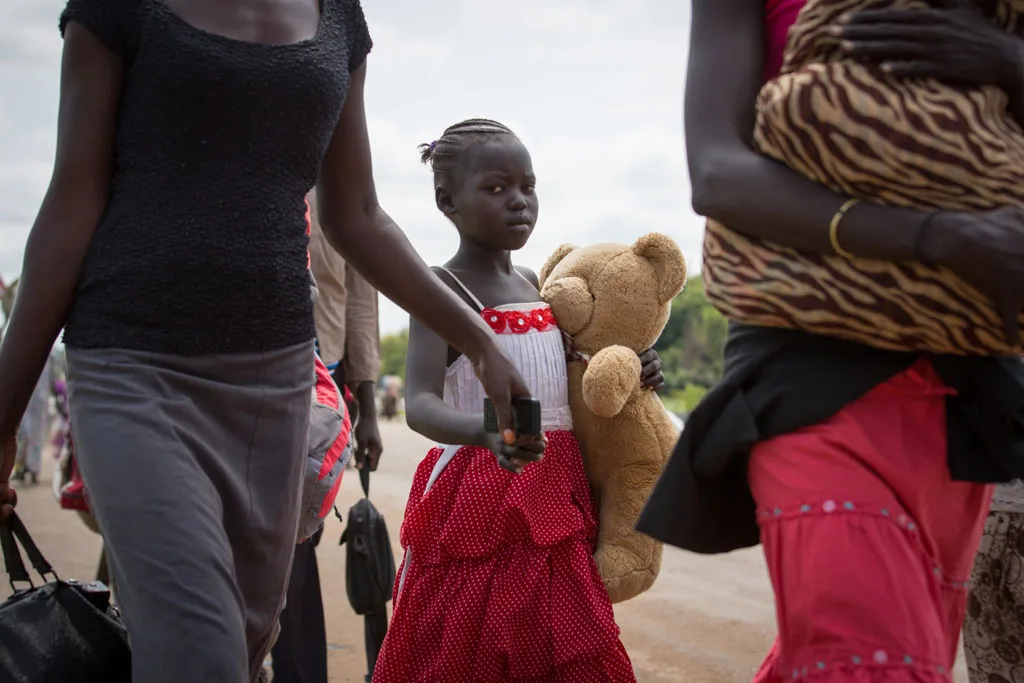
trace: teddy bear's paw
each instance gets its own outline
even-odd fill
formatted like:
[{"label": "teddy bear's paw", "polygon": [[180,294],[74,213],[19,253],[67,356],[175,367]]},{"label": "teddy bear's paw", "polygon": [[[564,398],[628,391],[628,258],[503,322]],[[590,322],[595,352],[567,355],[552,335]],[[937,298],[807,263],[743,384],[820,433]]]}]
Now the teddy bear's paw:
[{"label": "teddy bear's paw", "polygon": [[639,359],[635,351],[623,346],[609,346],[601,350],[591,359],[583,376],[582,385],[582,394],[587,407],[597,416],[608,418],[618,415],[629,400],[634,390],[638,390],[642,371]]},{"label": "teddy bear's paw", "polygon": [[651,551],[642,555],[621,546],[603,546],[594,554],[594,559],[612,603],[619,603],[640,595],[652,586],[660,570],[661,556],[661,547],[659,543],[656,548],[644,549]]}]

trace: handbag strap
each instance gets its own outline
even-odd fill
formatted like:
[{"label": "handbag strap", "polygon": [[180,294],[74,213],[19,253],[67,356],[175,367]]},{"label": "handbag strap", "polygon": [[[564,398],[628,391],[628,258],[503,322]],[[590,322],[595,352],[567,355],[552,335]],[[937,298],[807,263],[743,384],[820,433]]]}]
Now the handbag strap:
[{"label": "handbag strap", "polygon": [[49,574],[57,581],[59,577],[38,548],[21,519],[16,513],[12,513],[7,523],[0,526],[0,544],[3,554],[5,566],[12,589],[16,582],[28,582],[30,587],[34,587],[31,577],[24,564],[18,545],[20,543],[35,570],[45,582]]},{"label": "handbag strap", "polygon": [[10,523],[2,523],[0,527],[0,546],[3,556],[5,569],[8,576],[8,581],[13,592],[17,592],[16,582],[28,583],[31,587],[35,587],[25,566],[13,534]]},{"label": "handbag strap", "polygon": [[[369,498],[369,487],[370,473],[368,469],[363,468],[358,470],[360,484],[366,498]],[[344,521],[343,517],[335,504],[334,511],[336,518],[340,521]],[[340,544],[345,544],[345,532],[343,532]]]},{"label": "handbag strap", "polygon": [[49,575],[58,580],[60,580],[53,568],[43,555],[35,543],[21,519],[16,514],[12,516],[11,524],[14,535],[24,549],[30,562],[40,576],[45,579]]},{"label": "handbag strap", "polygon": [[366,467],[362,467],[364,468],[359,469],[359,476],[361,487],[363,491],[366,498],[369,498],[369,493],[370,471]]}]

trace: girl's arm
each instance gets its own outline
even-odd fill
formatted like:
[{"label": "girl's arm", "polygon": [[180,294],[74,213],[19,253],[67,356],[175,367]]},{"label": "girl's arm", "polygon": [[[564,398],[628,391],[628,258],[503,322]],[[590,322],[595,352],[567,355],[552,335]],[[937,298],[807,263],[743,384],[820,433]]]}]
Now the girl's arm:
[{"label": "girl's arm", "polygon": [[443,444],[477,446],[488,448],[498,456],[499,464],[508,469],[519,472],[527,463],[539,460],[544,449],[544,441],[524,435],[513,447],[501,441],[496,434],[484,431],[483,406],[480,413],[466,414],[451,408],[443,400],[448,350],[448,344],[418,320],[411,319],[406,374],[406,417],[408,425],[415,431],[430,439]]},{"label": "girl's arm", "polygon": [[403,233],[379,205],[374,183],[364,104],[365,62],[352,72],[350,88],[337,126],[324,158],[317,188],[317,202],[322,230],[329,243],[375,288],[426,325],[440,337],[471,359],[476,373],[495,406],[504,438],[510,443],[514,439],[511,398],[529,396],[528,388],[513,364],[493,340],[491,330],[481,318],[439,280],[424,264]]},{"label": "girl's arm", "polygon": [[488,447],[488,442],[483,427],[483,405],[478,414],[467,414],[459,412],[444,403],[443,396],[449,345],[417,319],[411,319],[406,372],[406,418],[410,428],[428,438],[439,443]]},{"label": "girl's arm", "polygon": [[[71,21],[65,31],[55,163],[50,183],[27,243],[17,300],[0,349],[0,443],[13,439],[22,416],[72,304],[80,270],[92,237],[107,205],[113,171],[116,123],[123,78],[122,59],[80,24]],[[13,465],[11,449],[5,448],[0,473],[0,489],[5,485]]]}]

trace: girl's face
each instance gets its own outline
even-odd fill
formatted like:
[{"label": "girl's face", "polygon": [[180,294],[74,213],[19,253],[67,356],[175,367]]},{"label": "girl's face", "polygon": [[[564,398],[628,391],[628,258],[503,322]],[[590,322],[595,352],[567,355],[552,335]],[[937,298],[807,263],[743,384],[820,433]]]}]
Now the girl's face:
[{"label": "girl's face", "polygon": [[503,140],[476,144],[465,152],[466,158],[457,190],[451,197],[450,216],[463,237],[494,249],[517,250],[526,245],[536,223],[539,207],[531,158],[525,147],[517,140]]}]

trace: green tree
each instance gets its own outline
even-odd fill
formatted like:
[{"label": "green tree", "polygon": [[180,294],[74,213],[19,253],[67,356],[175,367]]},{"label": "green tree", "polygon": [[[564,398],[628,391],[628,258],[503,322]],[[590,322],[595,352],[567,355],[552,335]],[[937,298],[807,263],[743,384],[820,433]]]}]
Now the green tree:
[{"label": "green tree", "polygon": [[681,391],[691,384],[709,389],[721,376],[723,367],[723,352],[727,331],[727,320],[711,305],[706,296],[702,280],[693,277],[684,290],[672,303],[671,317],[656,347],[662,358],[667,387],[671,391]]},{"label": "green tree", "polygon": [[381,375],[396,375],[405,379],[406,361],[409,336],[408,329],[395,333],[386,335],[381,338]]}]

